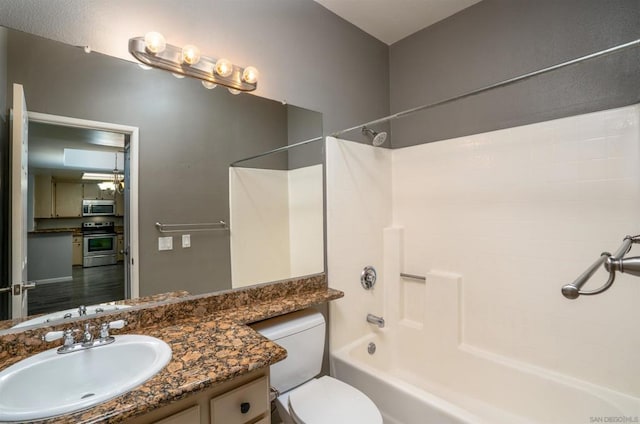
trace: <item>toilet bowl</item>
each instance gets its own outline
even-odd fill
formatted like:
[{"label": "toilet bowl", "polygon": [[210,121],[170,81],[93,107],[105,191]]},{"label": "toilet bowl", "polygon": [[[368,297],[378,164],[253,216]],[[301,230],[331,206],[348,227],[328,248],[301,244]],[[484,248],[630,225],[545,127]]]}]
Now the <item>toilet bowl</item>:
[{"label": "toilet bowl", "polygon": [[278,397],[276,401],[280,415],[286,424],[383,424],[381,414],[373,402],[365,395],[353,387],[330,376],[324,376],[312,380]]},{"label": "toilet bowl", "polygon": [[287,359],[270,366],[271,385],[279,392],[276,403],[280,417],[286,424],[383,424],[382,416],[373,402],[363,393],[357,389],[330,376],[315,377],[320,373],[324,349],[325,325],[324,317],[319,313],[312,310],[303,310],[254,324],[253,328],[267,338],[287,349]]}]

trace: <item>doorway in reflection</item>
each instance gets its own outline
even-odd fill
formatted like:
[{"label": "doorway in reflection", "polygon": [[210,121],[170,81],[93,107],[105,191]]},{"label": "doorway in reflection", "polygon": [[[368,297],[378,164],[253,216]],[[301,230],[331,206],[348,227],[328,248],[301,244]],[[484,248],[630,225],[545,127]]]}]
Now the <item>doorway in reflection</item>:
[{"label": "doorway in reflection", "polygon": [[[125,134],[56,124],[30,119],[28,165],[29,172],[28,211],[27,273],[29,280],[36,282],[36,288],[31,290],[27,299],[29,315],[47,313],[76,308],[80,305],[93,305],[127,298],[127,268],[125,260],[125,230],[128,226],[126,190],[128,183],[128,142]],[[71,118],[58,117],[65,122]]]}]

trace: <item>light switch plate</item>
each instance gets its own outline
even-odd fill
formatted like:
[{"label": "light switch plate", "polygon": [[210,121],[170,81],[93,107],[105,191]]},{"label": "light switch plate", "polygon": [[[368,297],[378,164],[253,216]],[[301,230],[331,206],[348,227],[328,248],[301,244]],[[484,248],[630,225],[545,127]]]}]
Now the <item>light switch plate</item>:
[{"label": "light switch plate", "polygon": [[158,250],[162,251],[167,250],[172,250],[173,248],[173,237],[159,237],[158,240]]},{"label": "light switch plate", "polygon": [[182,248],[187,248],[191,247],[190,234],[186,234],[182,235]]}]

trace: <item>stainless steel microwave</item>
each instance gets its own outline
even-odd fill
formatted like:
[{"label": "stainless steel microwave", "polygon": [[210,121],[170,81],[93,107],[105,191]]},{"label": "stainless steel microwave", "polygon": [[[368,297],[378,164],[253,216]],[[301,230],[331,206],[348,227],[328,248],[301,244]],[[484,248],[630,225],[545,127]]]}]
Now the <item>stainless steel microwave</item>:
[{"label": "stainless steel microwave", "polygon": [[116,211],[115,200],[82,200],[82,216],[114,216]]}]

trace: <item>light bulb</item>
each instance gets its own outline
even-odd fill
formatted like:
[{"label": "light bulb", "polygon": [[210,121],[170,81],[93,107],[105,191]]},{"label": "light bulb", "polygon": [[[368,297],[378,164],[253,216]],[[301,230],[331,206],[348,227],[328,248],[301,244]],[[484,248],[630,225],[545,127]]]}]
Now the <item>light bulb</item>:
[{"label": "light bulb", "polygon": [[217,84],[207,81],[202,81],[202,84],[205,88],[209,89],[213,89],[217,87]]},{"label": "light bulb", "polygon": [[219,75],[223,77],[227,77],[231,75],[233,71],[233,65],[229,60],[222,58],[217,61],[215,65],[215,72]]},{"label": "light bulb", "polygon": [[176,73],[172,73],[173,76],[178,79],[182,79],[186,77],[185,76],[181,74]]},{"label": "light bulb", "polygon": [[194,65],[199,62],[200,58],[200,50],[196,46],[192,45],[185,45],[182,49],[182,58],[183,62],[190,65]]},{"label": "light bulb", "polygon": [[259,75],[258,71],[255,67],[251,66],[248,67],[243,70],[242,78],[243,80],[244,81],[251,84],[255,84],[257,81]]},{"label": "light bulb", "polygon": [[151,70],[152,68],[152,67],[143,63],[138,63],[138,65],[141,69],[146,70]]},{"label": "light bulb", "polygon": [[166,47],[166,41],[163,35],[157,32],[148,32],[144,38],[147,51],[153,54],[157,54],[163,52]]},{"label": "light bulb", "polygon": [[231,94],[236,95],[240,94],[241,92],[241,91],[236,89],[230,88],[228,88],[228,90]]}]

